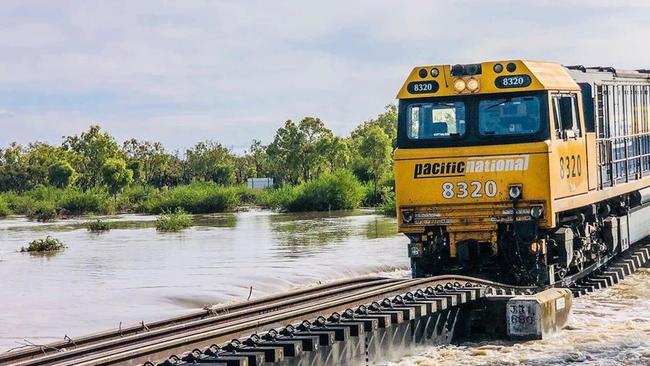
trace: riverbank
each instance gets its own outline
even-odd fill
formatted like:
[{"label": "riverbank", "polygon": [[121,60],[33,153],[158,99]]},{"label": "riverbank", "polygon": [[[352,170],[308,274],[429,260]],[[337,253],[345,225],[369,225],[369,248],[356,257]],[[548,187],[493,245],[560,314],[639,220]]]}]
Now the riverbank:
[{"label": "riverbank", "polygon": [[256,190],[241,186],[222,186],[212,182],[199,182],[168,188],[159,189],[152,186],[132,185],[113,195],[101,188],[85,190],[74,188],[61,189],[49,186],[40,186],[22,193],[8,192],[0,193],[0,217],[15,215],[24,215],[33,220],[44,222],[62,218],[84,215],[104,215],[132,213],[147,214],[159,214],[181,210],[188,213],[197,214],[232,212],[241,206],[252,205],[287,212],[326,211],[335,210],[354,209],[371,204],[381,203],[382,211],[389,215],[394,214],[394,197],[387,187],[378,195],[370,186],[362,184],[348,171],[337,171],[306,183],[274,189]]}]

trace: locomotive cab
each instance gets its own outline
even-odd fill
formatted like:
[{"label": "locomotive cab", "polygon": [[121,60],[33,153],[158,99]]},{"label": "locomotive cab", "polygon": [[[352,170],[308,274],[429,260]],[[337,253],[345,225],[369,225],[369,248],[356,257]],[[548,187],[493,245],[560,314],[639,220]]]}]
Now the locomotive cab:
[{"label": "locomotive cab", "polygon": [[440,65],[414,68],[398,95],[398,145],[394,156],[399,230],[408,236],[413,277],[422,277],[445,273],[473,275],[503,282],[522,284],[549,284],[566,275],[574,265],[574,239],[585,234],[563,229],[566,218],[578,213],[569,209],[571,198],[586,194],[597,187],[595,163],[596,149],[593,125],[586,124],[581,89],[563,66],[553,63],[514,60],[467,65]]}]

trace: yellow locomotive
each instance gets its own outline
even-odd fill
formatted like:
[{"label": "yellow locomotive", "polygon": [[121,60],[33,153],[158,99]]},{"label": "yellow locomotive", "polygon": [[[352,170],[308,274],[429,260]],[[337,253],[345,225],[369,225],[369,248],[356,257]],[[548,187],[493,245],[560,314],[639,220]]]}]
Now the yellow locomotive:
[{"label": "yellow locomotive", "polygon": [[445,273],[468,274],[515,284],[538,285],[554,284],[593,270],[650,233],[650,70],[626,71],[603,67],[563,66],[557,63],[511,60],[476,64],[423,66],[414,68],[399,92],[398,142],[394,156],[399,230],[408,236],[413,277],[422,277]]}]

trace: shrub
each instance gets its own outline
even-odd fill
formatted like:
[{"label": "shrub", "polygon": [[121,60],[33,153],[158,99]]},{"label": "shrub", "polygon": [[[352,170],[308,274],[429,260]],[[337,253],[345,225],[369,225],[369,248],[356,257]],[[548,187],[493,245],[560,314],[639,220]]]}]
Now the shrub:
[{"label": "shrub", "polygon": [[145,202],[159,193],[158,189],[152,186],[144,185],[133,185],[125,188],[119,196],[117,202],[117,209],[121,212],[126,212],[130,211],[135,212],[145,212]]},{"label": "shrub", "polygon": [[6,200],[0,197],[0,217],[6,217],[10,215],[12,213]]},{"label": "shrub", "polygon": [[28,247],[22,247],[20,251],[23,252],[44,252],[55,251],[60,250],[65,248],[65,245],[58,239],[54,238],[48,235],[45,239],[38,239],[34,240],[29,243]]},{"label": "shrub", "polygon": [[127,168],[125,160],[112,158],[111,159],[107,159],[101,168],[103,182],[108,188],[111,194],[115,195],[133,182],[133,171]]},{"label": "shrub", "polygon": [[66,188],[73,184],[77,177],[77,173],[69,162],[65,161],[58,161],[49,166],[48,171],[48,181],[54,186],[60,188]]},{"label": "shrub", "polygon": [[110,214],[114,212],[114,200],[104,191],[95,189],[93,190],[83,191],[76,189],[69,189],[64,192],[57,205],[67,214],[74,215],[79,215],[91,213],[100,214]]},{"label": "shrub", "polygon": [[110,222],[104,220],[98,219],[94,219],[96,220],[91,220],[86,222],[85,224],[89,232],[101,232],[110,230]]},{"label": "shrub", "polygon": [[239,204],[260,205],[261,197],[269,190],[265,189],[251,189],[244,185],[240,185],[242,186],[233,187],[237,196]]},{"label": "shrub", "polygon": [[386,199],[389,194],[394,191],[394,179],[393,175],[390,175],[382,179],[378,182],[377,192],[375,189],[373,182],[368,182],[363,185],[364,189],[364,196],[362,201],[362,205],[368,207],[381,206]]},{"label": "shrub", "polygon": [[58,216],[55,204],[51,201],[36,201],[27,214],[28,218],[32,220],[36,220],[40,222],[47,222],[55,220]]},{"label": "shrub", "polygon": [[384,195],[384,197],[383,201],[379,208],[380,212],[387,216],[390,216],[395,217],[397,214],[396,207],[396,203],[395,196],[394,192],[389,192]]},{"label": "shrub", "polygon": [[6,192],[1,195],[4,200],[8,204],[9,208],[13,213],[23,215],[27,215],[35,209],[36,200],[29,196],[25,195],[20,195],[14,192]]},{"label": "shrub", "polygon": [[213,183],[194,183],[184,186],[180,186],[167,190],[163,190],[158,194],[152,197],[145,202],[145,210],[150,213],[156,213],[173,212],[182,209],[183,211],[196,214],[201,213],[209,213],[222,212],[234,209],[239,203],[239,201],[236,188],[228,188],[219,186]]},{"label": "shrub", "polygon": [[176,232],[185,229],[193,225],[193,221],[192,216],[180,209],[174,212],[164,213],[157,219],[155,224],[158,231],[172,232]]},{"label": "shrub", "polygon": [[288,211],[323,211],[330,210],[351,209],[359,207],[364,194],[364,190],[361,184],[351,172],[341,170],[331,174],[327,174],[322,176],[317,179],[299,186],[290,188],[284,188],[276,191],[271,199],[271,204]]},{"label": "shrub", "polygon": [[284,186],[276,189],[264,190],[258,197],[257,204],[263,207],[269,208],[286,210],[289,205],[296,200],[301,190],[301,186]]},{"label": "shrub", "polygon": [[380,202],[380,197],[381,191],[375,192],[373,182],[368,182],[363,185],[363,194],[362,205],[365,207],[370,207],[375,206],[377,202]]}]

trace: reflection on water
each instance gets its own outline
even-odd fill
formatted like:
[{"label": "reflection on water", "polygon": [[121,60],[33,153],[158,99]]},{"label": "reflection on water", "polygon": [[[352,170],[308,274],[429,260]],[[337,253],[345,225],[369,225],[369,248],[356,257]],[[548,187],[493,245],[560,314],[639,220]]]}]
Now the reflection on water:
[{"label": "reflection on water", "polygon": [[[17,218],[0,221],[0,298],[0,350],[16,347],[23,338],[38,344],[62,338],[65,334],[74,336],[142,321],[149,321],[175,315],[210,304],[240,301],[249,297],[256,298],[306,284],[382,271],[404,269],[408,267],[404,238],[396,234],[395,221],[366,211],[298,214],[278,214],[265,211],[253,211],[230,214],[201,215],[194,218],[196,226],[181,233],[158,233],[154,227],[154,217],[131,215],[111,217],[112,230],[102,233],[90,233],[83,227],[87,218],[40,224]],[[53,255],[37,256],[15,252],[30,241],[50,234],[62,240],[69,248]]]},{"label": "reflection on water", "polygon": [[520,343],[494,342],[476,344],[470,343],[457,346],[436,347],[421,351],[419,355],[405,358],[400,362],[392,365],[477,365],[565,365],[578,363],[582,365],[650,365],[650,275],[650,270],[645,269],[630,277],[623,282],[611,288],[575,300],[571,322],[564,330],[545,340]]},{"label": "reflection on water", "polygon": [[302,248],[312,246],[320,246],[338,242],[350,236],[354,236],[371,239],[394,236],[398,233],[394,219],[378,216],[369,217],[355,215],[354,211],[347,212],[331,212],[300,214],[271,215],[272,230],[278,242],[289,247],[295,247],[295,252],[300,253]]}]

